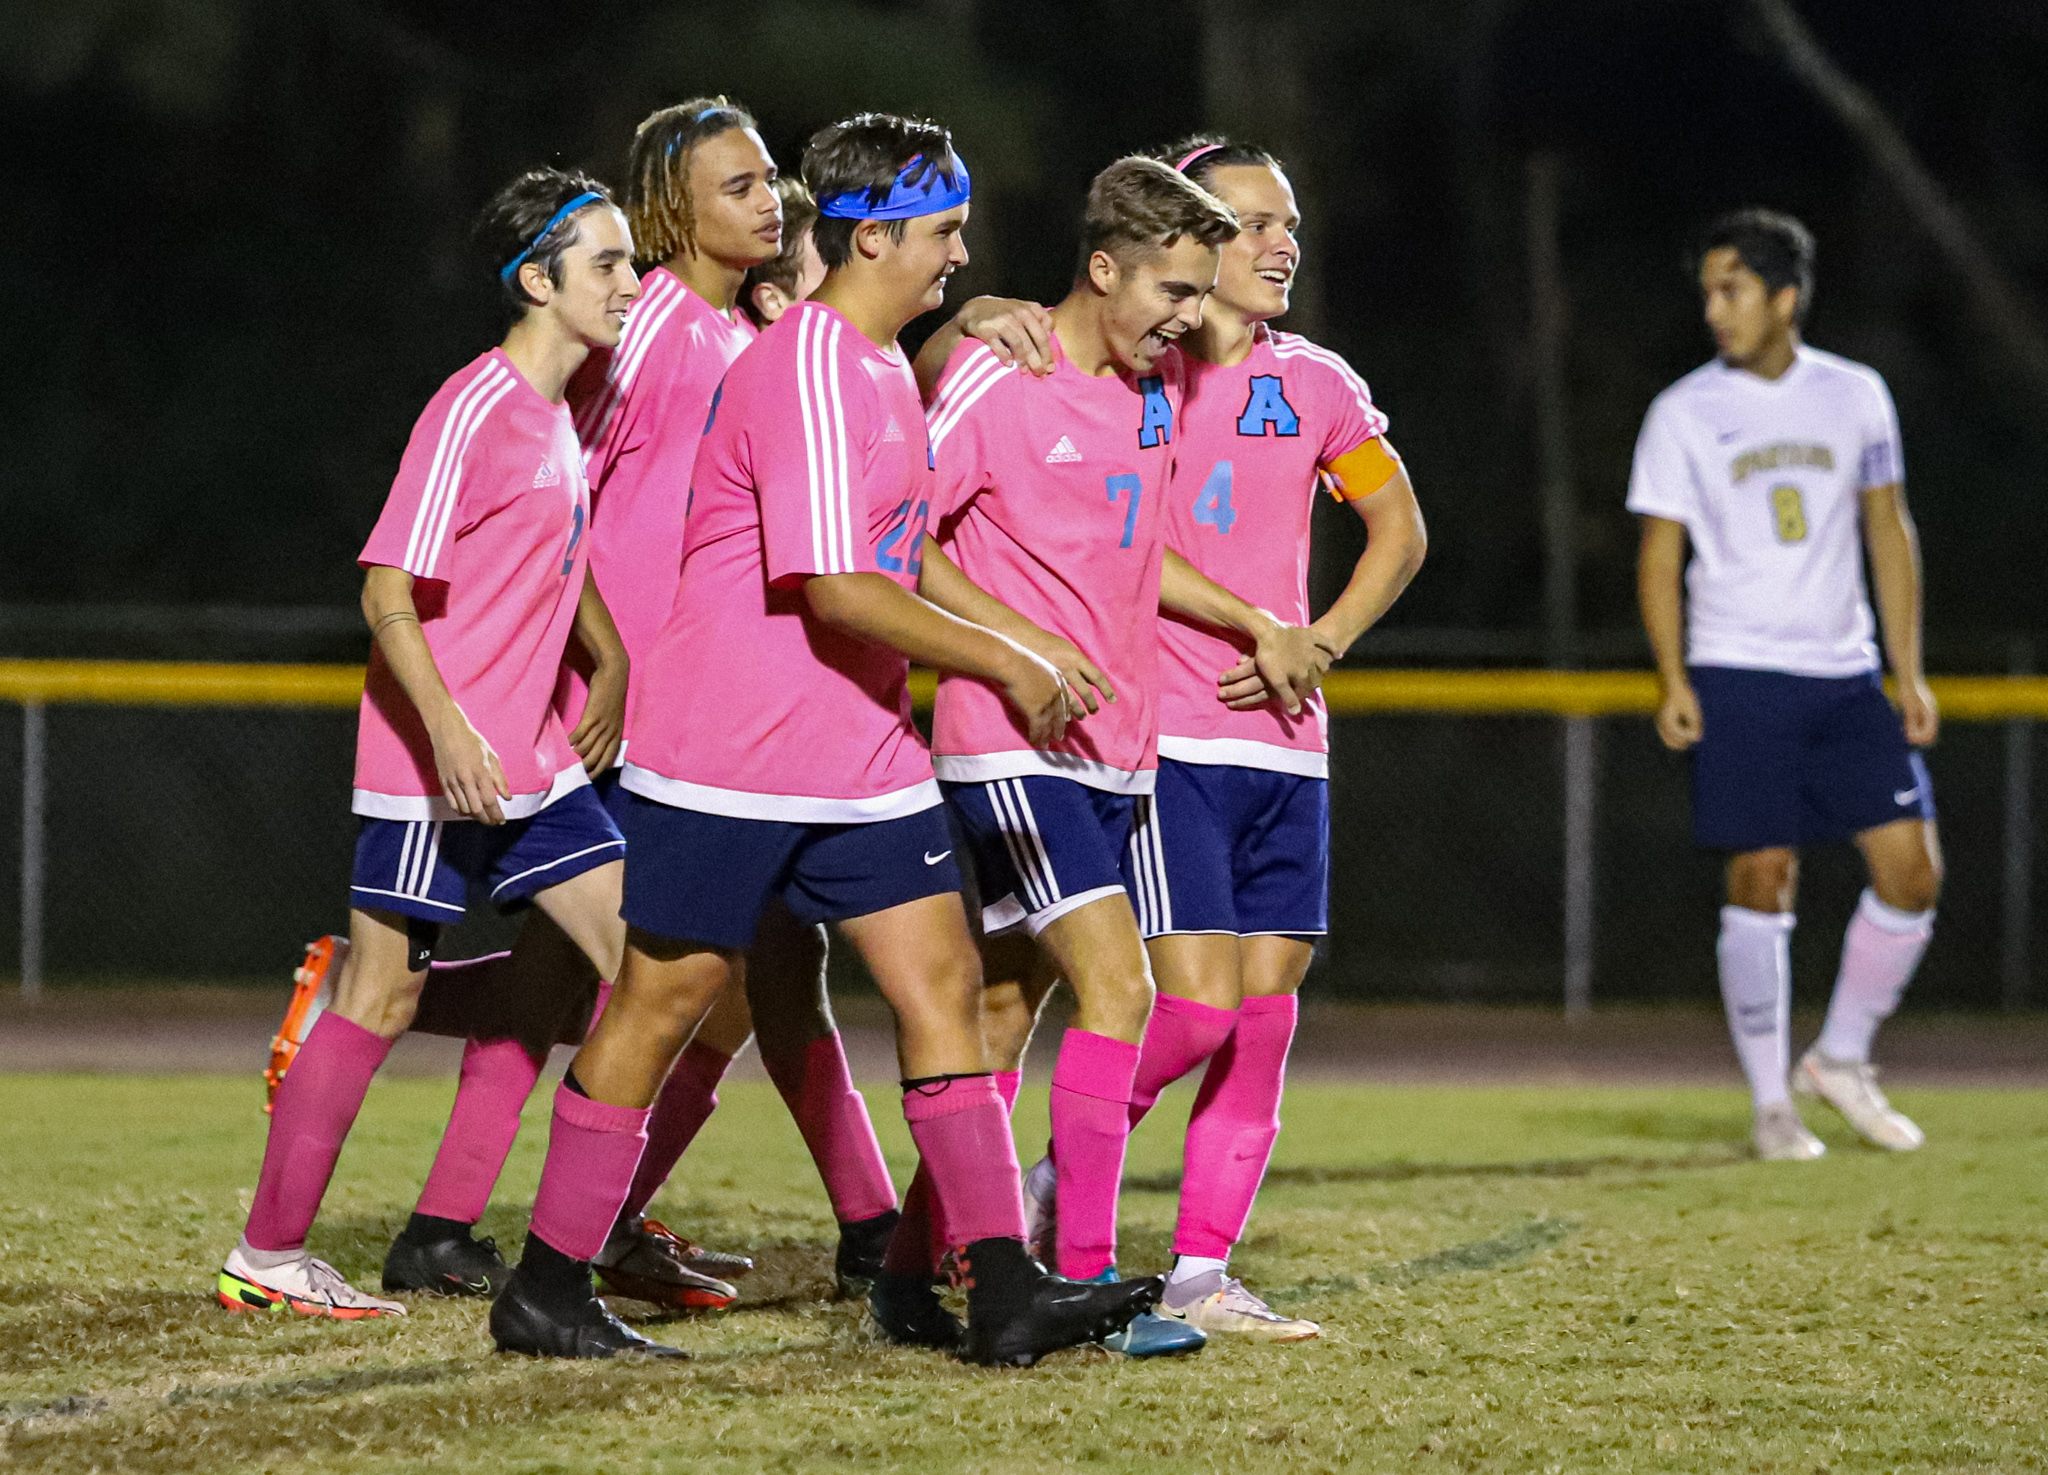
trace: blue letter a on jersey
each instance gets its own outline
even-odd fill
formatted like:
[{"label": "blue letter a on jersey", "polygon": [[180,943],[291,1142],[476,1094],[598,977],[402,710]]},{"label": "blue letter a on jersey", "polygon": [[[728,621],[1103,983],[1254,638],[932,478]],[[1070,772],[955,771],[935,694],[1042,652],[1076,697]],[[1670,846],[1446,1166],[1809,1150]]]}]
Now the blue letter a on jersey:
[{"label": "blue letter a on jersey", "polygon": [[1138,439],[1141,448],[1152,448],[1164,443],[1170,444],[1172,436],[1172,407],[1163,390],[1162,376],[1152,375],[1138,379],[1138,386],[1144,397],[1142,418]]},{"label": "blue letter a on jersey", "polygon": [[1251,378],[1247,404],[1238,421],[1237,430],[1239,435],[1264,437],[1270,425],[1274,434],[1284,437],[1298,436],[1300,423],[1298,416],[1286,399],[1281,378],[1273,375],[1256,375]]}]

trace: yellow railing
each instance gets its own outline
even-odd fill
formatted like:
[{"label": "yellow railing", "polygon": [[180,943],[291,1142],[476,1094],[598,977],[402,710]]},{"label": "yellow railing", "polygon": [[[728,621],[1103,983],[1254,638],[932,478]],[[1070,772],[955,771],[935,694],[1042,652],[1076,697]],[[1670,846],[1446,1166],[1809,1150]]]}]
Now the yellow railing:
[{"label": "yellow railing", "polygon": [[[345,665],[214,664],[155,662],[0,660],[0,702],[153,706],[354,707],[360,695],[364,668]],[[1543,714],[1577,717],[1650,714],[1656,707],[1656,685],[1650,673],[1630,671],[1466,670],[1383,669],[1332,671],[1325,685],[1330,708],[1337,715],[1408,711],[1484,715]],[[2048,677],[1943,677],[1932,682],[1944,716],[1966,722],[2048,717]],[[936,678],[920,670],[912,676],[912,693],[920,706],[929,706]]]}]

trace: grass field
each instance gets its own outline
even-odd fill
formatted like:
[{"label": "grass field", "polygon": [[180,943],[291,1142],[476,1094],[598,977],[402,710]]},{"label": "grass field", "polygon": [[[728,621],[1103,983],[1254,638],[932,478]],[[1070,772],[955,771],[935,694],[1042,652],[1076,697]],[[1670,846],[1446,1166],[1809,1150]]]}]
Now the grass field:
[{"label": "grass field", "polygon": [[[407,1320],[355,1325],[228,1317],[210,1302],[211,1274],[238,1231],[265,1125],[251,1078],[0,1077],[0,1466],[25,1470],[720,1471],[766,1469],[1040,1470],[2015,1471],[2048,1467],[2048,1092],[1902,1092],[1933,1145],[1908,1159],[1860,1149],[1824,1111],[1811,1113],[1833,1151],[1818,1165],[1755,1165],[1739,1153],[1747,1107],[1734,1091],[1309,1087],[1293,1091],[1278,1160],[1238,1265],[1271,1299],[1324,1321],[1324,1340],[1290,1349],[1215,1345],[1193,1362],[1129,1364],[1097,1351],[1067,1353],[1028,1373],[982,1371],[873,1342],[859,1306],[827,1303],[830,1216],[795,1133],[768,1087],[733,1086],[660,1211],[699,1238],[752,1249],[762,1262],[741,1308],[659,1328],[696,1355],[682,1367],[538,1364],[493,1354],[477,1303],[421,1303]],[[374,1087],[311,1246],[353,1277],[372,1279],[432,1148],[452,1083],[396,1080]],[[1124,1210],[1126,1271],[1159,1270],[1166,1257],[1183,1095],[1171,1095],[1134,1141]],[[539,1166],[538,1102],[486,1228],[515,1245]],[[909,1146],[892,1101],[871,1095],[900,1181]],[[1019,1110],[1026,1142],[1043,1130],[1043,1093]]]}]

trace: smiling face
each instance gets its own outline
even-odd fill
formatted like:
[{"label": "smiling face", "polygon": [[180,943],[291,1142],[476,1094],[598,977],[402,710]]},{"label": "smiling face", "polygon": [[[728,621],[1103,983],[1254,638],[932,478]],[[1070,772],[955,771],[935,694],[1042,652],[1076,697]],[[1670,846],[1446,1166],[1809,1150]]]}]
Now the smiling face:
[{"label": "smiling face", "polygon": [[855,252],[872,256],[885,272],[893,295],[898,297],[908,320],[942,306],[949,276],[970,260],[962,232],[972,207],[963,203],[940,212],[903,221],[902,240],[893,239],[887,222],[862,222],[855,234]]},{"label": "smiling face", "polygon": [[1168,347],[1201,323],[1204,304],[1218,283],[1219,251],[1185,234],[1164,247],[1131,247],[1118,254],[1098,249],[1088,260],[1088,279],[1098,295],[1103,340],[1116,361],[1135,374],[1148,374]]},{"label": "smiling face", "polygon": [[573,219],[578,233],[561,254],[561,285],[554,285],[541,265],[530,261],[521,267],[520,282],[534,304],[527,313],[548,313],[569,336],[590,347],[614,347],[619,343],[629,305],[639,294],[639,282],[631,266],[632,236],[621,212],[607,205],[588,208]]},{"label": "smiling face", "polygon": [[1260,322],[1283,315],[1288,309],[1291,285],[1300,262],[1299,229],[1301,216],[1287,176],[1265,164],[1219,166],[1210,173],[1206,187],[1236,211],[1241,227],[1238,235],[1222,248],[1215,299],[1250,322]]},{"label": "smiling face", "polygon": [[778,171],[758,133],[753,128],[731,128],[699,142],[692,150],[689,165],[689,193],[696,253],[741,270],[771,259],[781,247],[782,205],[773,187]]},{"label": "smiling face", "polygon": [[1799,290],[1790,284],[1773,293],[1733,247],[1719,247],[1705,253],[1699,266],[1704,318],[1714,337],[1721,359],[1734,368],[1750,367],[1782,350],[1796,330]]}]

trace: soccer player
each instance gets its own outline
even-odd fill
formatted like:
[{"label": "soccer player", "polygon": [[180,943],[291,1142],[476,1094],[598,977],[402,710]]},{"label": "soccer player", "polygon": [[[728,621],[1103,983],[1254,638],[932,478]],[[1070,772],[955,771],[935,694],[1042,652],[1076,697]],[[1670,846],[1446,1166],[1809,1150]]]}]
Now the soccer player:
[{"label": "soccer player", "polygon": [[767,328],[795,303],[807,299],[824,280],[825,266],[817,251],[812,231],[817,218],[816,203],[800,179],[793,176],[780,176],[776,182],[776,192],[782,204],[784,228],[781,244],[776,256],[748,270],[741,287],[740,305],[757,329]]},{"label": "soccer player", "polygon": [[[1824,1030],[1794,1070],[1790,1088],[1823,1096],[1870,1143],[1901,1152],[1923,1144],[1920,1128],[1889,1105],[1868,1062],[1876,1029],[1895,1009],[1931,938],[1942,871],[1931,779],[1917,751],[1937,738],[1938,710],[1923,675],[1918,543],[1904,495],[1902,446],[1891,397],[1875,370],[1805,345],[1800,328],[1813,294],[1814,239],[1801,222],[1757,208],[1724,216],[1705,233],[1697,273],[1718,357],[1665,389],[1652,404],[1638,439],[1627,505],[1642,518],[1638,592],[1662,687],[1655,727],[1667,748],[1691,751],[1695,842],[1729,855],[1716,959],[1735,1046],[1753,1092],[1755,1150],[1765,1160],[1817,1159],[1825,1146],[1804,1127],[1788,1093],[1790,954],[1800,847],[1853,838],[1871,875],[1849,926]],[[1867,552],[1898,709],[1886,700],[1860,555]]]},{"label": "soccer player", "polygon": [[[1051,1092],[1059,1213],[1055,1238],[1059,1271],[1076,1279],[1115,1278],[1116,1208],[1141,1045],[1154,999],[1145,950],[1124,871],[1136,813],[1154,789],[1160,714],[1158,611],[1163,607],[1239,637],[1209,678],[1252,652],[1255,683],[1269,679],[1297,715],[1329,660],[1310,633],[1249,605],[1164,548],[1169,469],[1189,452],[1177,432],[1183,368],[1175,343],[1200,324],[1218,273],[1218,247],[1238,233],[1231,210],[1183,175],[1154,160],[1132,157],[1112,163],[1090,185],[1073,290],[1052,310],[1054,370],[1042,379],[1004,365],[978,343],[953,349],[929,413],[948,508],[937,540],[989,607],[933,589],[938,602],[1001,629],[1005,608],[1094,659],[1059,658],[1091,709],[1058,743],[1040,741],[971,676],[944,675],[934,717],[934,767],[971,850],[989,936],[1024,931],[1075,990],[1080,1012],[1064,1036]],[[1135,1356],[1199,1348],[1200,1334],[1148,1320],[1115,1346]],[[891,1296],[912,1289],[889,1275]]]},{"label": "soccer player", "polygon": [[314,1024],[276,1096],[264,1161],[244,1233],[218,1277],[217,1299],[232,1311],[283,1308],[344,1319],[403,1313],[403,1306],[359,1292],[304,1246],[339,1153],[377,1068],[411,1019],[440,925],[462,917],[469,885],[488,886],[495,901],[531,897],[604,975],[615,973],[625,938],[619,918],[624,843],[565,733],[551,701],[572,631],[592,665],[589,705],[579,730],[602,768],[618,748],[627,657],[587,567],[589,495],[564,388],[591,349],[616,345],[637,288],[629,227],[601,186],[582,176],[544,168],[514,179],[487,206],[478,228],[515,319],[503,342],[447,380],[416,424],[390,495],[362,555],[365,611],[375,642],[361,707],[353,810],[362,817],[351,886],[350,947],[330,1006]]},{"label": "soccer player", "polygon": [[905,1113],[971,1277],[963,1356],[982,1363],[1025,1364],[1054,1349],[1111,1333],[1155,1299],[1157,1282],[1082,1287],[1049,1275],[1027,1257],[1014,1144],[987,1063],[978,1010],[980,977],[928,754],[910,721],[906,657],[990,681],[1045,735],[1064,728],[1068,694],[1058,671],[1014,642],[940,611],[914,593],[936,482],[915,382],[895,339],[904,324],[941,303],[946,279],[963,261],[969,182],[943,128],[870,113],[825,129],[810,142],[803,172],[821,207],[816,239],[829,273],[817,296],[782,316],[728,370],[692,476],[680,590],[647,664],[631,721],[624,815],[634,858],[625,900],[627,956],[611,1000],[558,1091],[545,1168],[523,1257],[490,1317],[500,1348],[557,1356],[674,1355],[615,1321],[593,1294],[589,1270],[631,1185],[652,1103],[670,1066],[733,973],[767,903],[777,897],[803,922],[834,921],[858,950],[897,1013]]}]

